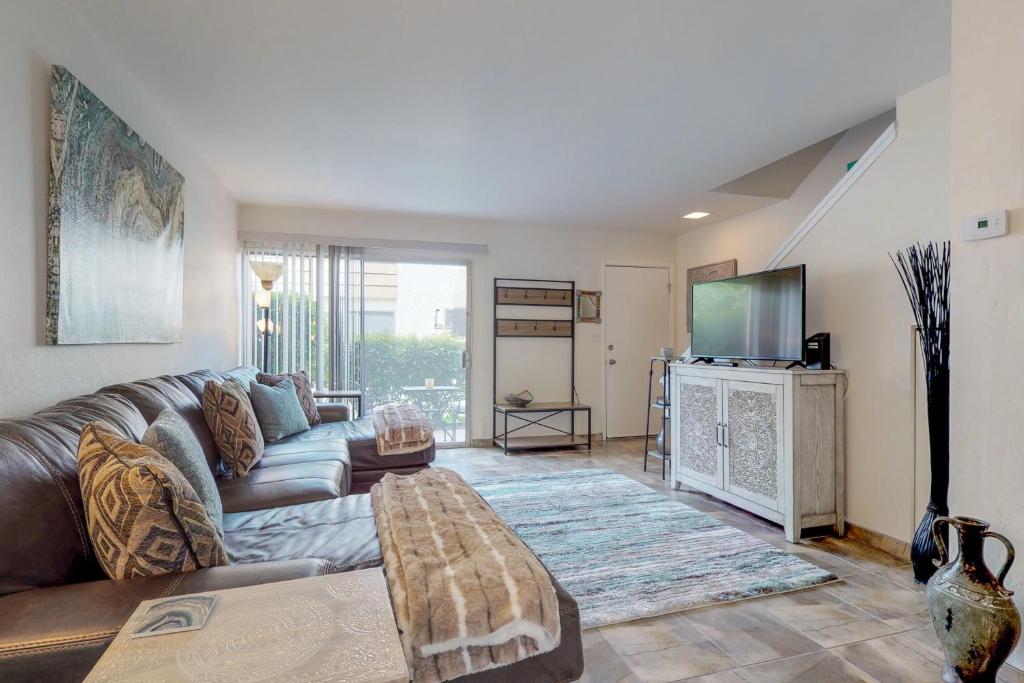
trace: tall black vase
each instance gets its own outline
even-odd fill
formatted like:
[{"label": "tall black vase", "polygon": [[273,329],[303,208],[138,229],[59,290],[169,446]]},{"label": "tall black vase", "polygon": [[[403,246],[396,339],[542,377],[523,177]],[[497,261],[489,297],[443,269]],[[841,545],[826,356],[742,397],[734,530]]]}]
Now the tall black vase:
[{"label": "tall black vase", "polygon": [[[936,518],[948,515],[949,458],[949,407],[950,373],[948,367],[926,369],[927,402],[931,479],[929,503],[912,539],[911,558],[915,579],[918,583],[926,583],[937,570],[935,562],[939,557],[939,552],[932,529]],[[944,543],[948,544],[948,527],[943,526],[941,532]]]},{"label": "tall black vase", "polygon": [[[935,560],[940,556],[931,530],[935,519],[948,514],[949,461],[950,321],[949,291],[951,267],[951,243],[947,241],[942,243],[915,244],[890,256],[900,277],[915,317],[926,377],[931,476],[930,495],[926,511],[912,539],[911,556],[915,579],[924,584],[936,571]],[[943,528],[943,541],[947,531]]]}]

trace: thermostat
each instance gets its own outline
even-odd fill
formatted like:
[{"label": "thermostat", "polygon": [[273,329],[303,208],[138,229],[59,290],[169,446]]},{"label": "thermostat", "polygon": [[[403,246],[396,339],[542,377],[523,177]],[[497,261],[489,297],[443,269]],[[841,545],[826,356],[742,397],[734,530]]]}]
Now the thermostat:
[{"label": "thermostat", "polygon": [[1003,210],[967,216],[962,219],[962,238],[967,241],[985,239],[1006,235],[1008,231],[1008,212]]}]

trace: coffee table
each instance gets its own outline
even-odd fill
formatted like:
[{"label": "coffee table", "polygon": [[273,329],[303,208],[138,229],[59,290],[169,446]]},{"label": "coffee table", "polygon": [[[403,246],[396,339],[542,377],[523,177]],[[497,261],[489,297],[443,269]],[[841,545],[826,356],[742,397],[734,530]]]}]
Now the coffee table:
[{"label": "coffee table", "polygon": [[407,683],[409,676],[390,601],[386,580],[380,567],[262,585],[201,593],[217,597],[211,613],[202,629],[135,638],[130,637],[151,605],[163,600],[152,600],[141,603],[86,679],[90,682],[137,681],[177,681],[223,683],[241,683],[272,680],[293,683],[340,681],[356,683]]}]

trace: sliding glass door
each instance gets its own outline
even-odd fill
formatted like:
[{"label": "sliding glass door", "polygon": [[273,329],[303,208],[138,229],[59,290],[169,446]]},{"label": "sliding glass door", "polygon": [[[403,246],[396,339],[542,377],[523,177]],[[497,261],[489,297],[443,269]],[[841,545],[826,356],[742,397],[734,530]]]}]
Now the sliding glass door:
[{"label": "sliding glass door", "polygon": [[[468,264],[392,258],[376,251],[369,257],[360,250],[323,244],[245,244],[244,255],[242,342],[246,362],[263,368],[265,351],[267,372],[307,371],[318,390],[361,390],[364,416],[376,406],[398,401],[417,404],[432,418],[438,445],[460,445],[466,443],[467,399]],[[281,275],[267,296],[248,264],[255,260],[281,264]]]},{"label": "sliding glass door", "polygon": [[394,402],[414,403],[430,416],[435,428],[435,440],[438,444],[461,445],[466,443],[467,391],[466,353],[467,349],[467,297],[468,267],[464,264],[428,263],[367,258],[364,263],[364,309],[363,384],[364,400],[368,407]]}]

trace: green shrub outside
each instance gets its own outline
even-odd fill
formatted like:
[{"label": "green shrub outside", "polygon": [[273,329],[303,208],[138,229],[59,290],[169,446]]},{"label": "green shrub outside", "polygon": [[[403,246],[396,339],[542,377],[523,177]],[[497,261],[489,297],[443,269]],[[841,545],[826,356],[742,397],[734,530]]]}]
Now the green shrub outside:
[{"label": "green shrub outside", "polygon": [[367,410],[376,405],[413,398],[402,393],[401,386],[423,386],[425,378],[433,378],[436,385],[451,385],[453,381],[462,388],[462,392],[441,392],[420,394],[418,398],[425,408],[441,411],[447,420],[454,421],[454,406],[448,405],[464,397],[464,372],[462,366],[462,353],[465,348],[465,339],[449,336],[418,337],[414,335],[393,335],[386,333],[374,333],[365,336],[366,347],[364,381],[364,400]]}]

